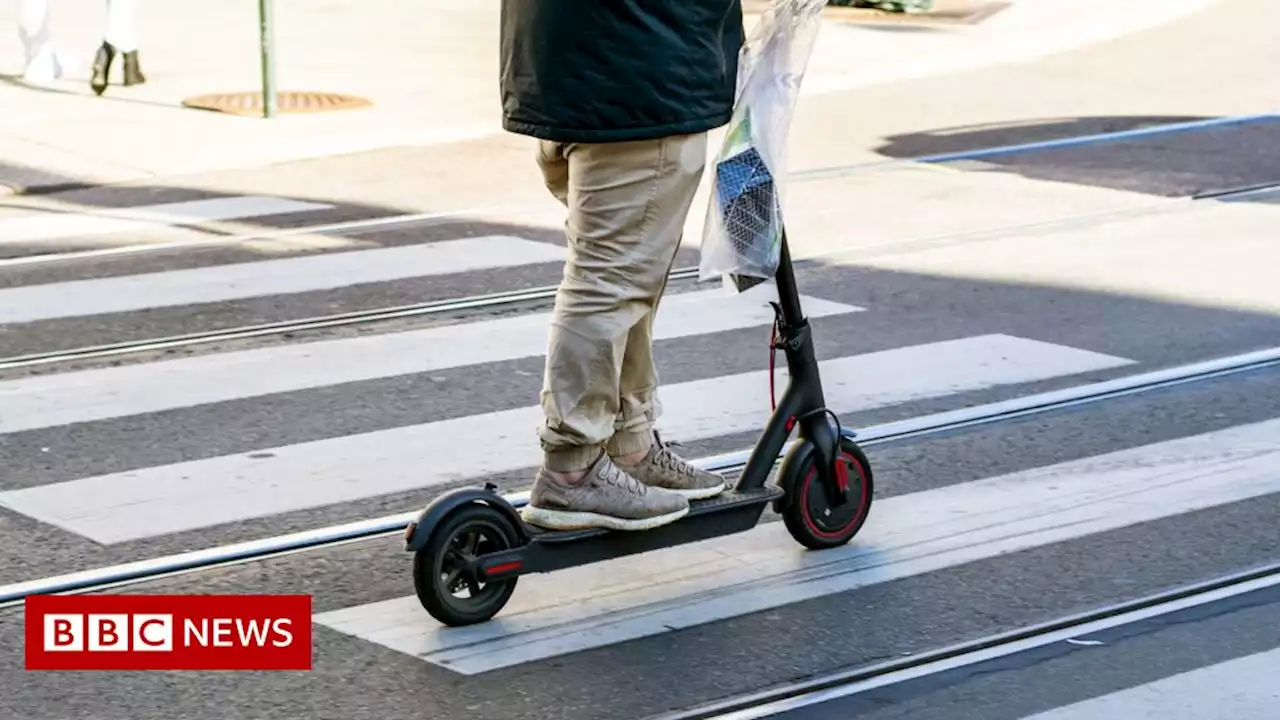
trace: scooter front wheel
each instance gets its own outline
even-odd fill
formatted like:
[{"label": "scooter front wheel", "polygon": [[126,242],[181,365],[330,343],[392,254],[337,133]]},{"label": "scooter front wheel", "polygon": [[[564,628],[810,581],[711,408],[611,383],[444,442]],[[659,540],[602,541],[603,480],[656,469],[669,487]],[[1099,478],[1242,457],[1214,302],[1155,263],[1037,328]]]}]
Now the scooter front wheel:
[{"label": "scooter front wheel", "polygon": [[841,437],[838,461],[843,466],[847,474],[849,488],[846,504],[832,505],[817,469],[818,455],[814,447],[806,442],[796,447],[789,459],[780,471],[780,483],[785,494],[780,511],[787,529],[796,541],[809,549],[828,549],[846,544],[856,535],[867,519],[872,502],[873,492],[873,479],[870,464],[864,453],[851,438]]},{"label": "scooter front wheel", "polygon": [[462,626],[487,621],[500,611],[514,592],[517,578],[481,582],[474,570],[474,561],[481,556],[516,547],[519,536],[510,518],[496,509],[482,503],[471,503],[457,508],[444,519],[423,548],[415,553],[413,571],[415,590],[422,605],[436,619],[449,626]]}]

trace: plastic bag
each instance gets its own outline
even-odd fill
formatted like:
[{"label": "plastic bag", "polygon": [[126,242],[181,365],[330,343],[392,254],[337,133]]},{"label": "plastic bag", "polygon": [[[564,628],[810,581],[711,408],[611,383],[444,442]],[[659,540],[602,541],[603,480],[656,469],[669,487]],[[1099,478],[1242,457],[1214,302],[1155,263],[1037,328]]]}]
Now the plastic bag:
[{"label": "plastic bag", "polygon": [[744,276],[766,280],[774,276],[780,261],[788,134],[793,111],[821,21],[820,13],[828,0],[773,0],[740,50],[735,107],[722,144],[714,161],[711,191],[700,250],[700,279],[705,280],[719,275]]}]

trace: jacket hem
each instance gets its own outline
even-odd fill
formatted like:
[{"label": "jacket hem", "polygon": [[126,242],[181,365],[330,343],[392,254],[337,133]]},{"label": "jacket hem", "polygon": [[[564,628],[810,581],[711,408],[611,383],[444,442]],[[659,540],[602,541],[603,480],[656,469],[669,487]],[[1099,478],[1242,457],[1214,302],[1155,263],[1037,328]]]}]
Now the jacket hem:
[{"label": "jacket hem", "polygon": [[726,125],[732,118],[732,110],[709,117],[662,125],[616,128],[578,128],[553,126],[507,118],[503,119],[503,127],[506,131],[552,142],[575,143],[600,143],[642,141],[666,137],[704,132]]}]

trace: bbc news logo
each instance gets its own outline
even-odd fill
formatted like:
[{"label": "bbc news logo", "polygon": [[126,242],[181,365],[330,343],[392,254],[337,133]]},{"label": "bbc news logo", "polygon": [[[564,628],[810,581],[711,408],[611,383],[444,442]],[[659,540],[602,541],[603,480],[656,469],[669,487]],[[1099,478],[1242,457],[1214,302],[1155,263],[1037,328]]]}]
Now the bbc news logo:
[{"label": "bbc news logo", "polygon": [[303,595],[113,595],[32,596],[25,599],[26,668],[30,670],[310,670],[312,662],[311,637],[311,597]]}]

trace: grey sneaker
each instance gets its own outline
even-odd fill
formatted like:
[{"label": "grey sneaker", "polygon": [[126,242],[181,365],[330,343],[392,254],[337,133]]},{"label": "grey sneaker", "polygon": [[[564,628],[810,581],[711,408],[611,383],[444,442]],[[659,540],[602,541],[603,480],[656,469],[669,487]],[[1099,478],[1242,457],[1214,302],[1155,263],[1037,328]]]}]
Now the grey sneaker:
[{"label": "grey sneaker", "polygon": [[681,495],[645,485],[620,470],[607,455],[603,454],[590,468],[580,484],[570,485],[557,482],[543,469],[539,471],[531,492],[530,503],[520,510],[526,523],[549,529],[566,530],[600,527],[616,530],[647,530],[673,522],[689,512],[688,501]]},{"label": "grey sneaker", "polygon": [[671,491],[690,499],[706,499],[722,493],[726,487],[724,477],[698,469],[672,452],[669,444],[663,442],[655,431],[651,448],[643,460],[634,466],[618,464],[622,470],[646,485]]}]

